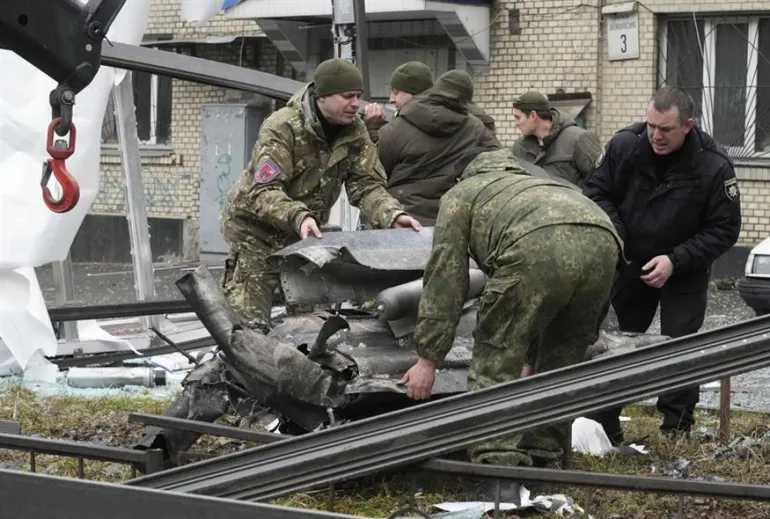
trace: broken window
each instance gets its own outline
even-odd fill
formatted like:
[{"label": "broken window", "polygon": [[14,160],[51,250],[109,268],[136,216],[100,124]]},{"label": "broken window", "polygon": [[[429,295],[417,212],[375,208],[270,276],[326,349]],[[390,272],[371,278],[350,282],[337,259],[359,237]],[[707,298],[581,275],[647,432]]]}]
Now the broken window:
[{"label": "broken window", "polygon": [[[132,77],[138,140],[144,145],[156,145],[163,146],[171,144],[172,92],[172,78],[168,76],[155,75],[144,72],[132,71]],[[102,144],[118,144],[118,139],[117,119],[111,90],[110,92],[102,126]]]},{"label": "broken window", "polygon": [[660,69],[661,83],[682,87],[691,95],[697,106],[697,120],[700,126],[709,133],[735,158],[770,157],[770,17],[741,16],[737,17],[718,17],[669,19],[662,24]]}]

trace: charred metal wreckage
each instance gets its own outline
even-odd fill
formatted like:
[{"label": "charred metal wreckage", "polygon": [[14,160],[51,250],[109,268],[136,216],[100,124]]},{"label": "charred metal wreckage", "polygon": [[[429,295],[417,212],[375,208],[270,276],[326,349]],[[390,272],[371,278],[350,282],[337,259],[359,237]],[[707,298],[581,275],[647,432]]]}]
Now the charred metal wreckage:
[{"label": "charred metal wreckage", "polygon": [[[411,230],[372,230],[349,232],[327,232],[322,239],[305,240],[278,251],[270,258],[280,270],[281,291],[287,304],[316,306],[317,312],[286,316],[274,325],[267,335],[243,325],[228,304],[218,282],[203,265],[179,279],[177,285],[220,349],[216,355],[195,368],[185,380],[181,396],[164,412],[165,416],[211,422],[228,412],[249,415],[254,421],[268,411],[278,416],[280,433],[301,434],[417,404],[406,397],[406,389],[396,383],[417,359],[412,338],[422,287],[422,275],[431,250],[432,228],[427,228],[418,233]],[[467,392],[467,374],[473,350],[472,330],[475,323],[474,299],[481,294],[486,280],[483,272],[471,264],[467,301],[452,350],[439,367],[433,391],[433,399]],[[198,438],[198,433],[150,426],[137,448],[164,449],[169,465],[180,465],[179,456]],[[602,338],[590,348],[591,357],[666,340],[663,336],[643,335],[636,337],[602,333]]]}]

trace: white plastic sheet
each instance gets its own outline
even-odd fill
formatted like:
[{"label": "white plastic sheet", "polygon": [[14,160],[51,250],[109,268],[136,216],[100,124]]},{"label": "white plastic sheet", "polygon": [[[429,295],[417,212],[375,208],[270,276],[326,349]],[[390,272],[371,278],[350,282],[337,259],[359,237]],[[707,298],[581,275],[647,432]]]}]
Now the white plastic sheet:
[{"label": "white plastic sheet", "polygon": [[[34,354],[51,355],[56,352],[56,343],[33,267],[64,259],[83,220],[98,193],[101,132],[103,119],[111,87],[125,75],[107,67],[102,67],[90,85],[77,95],[73,118],[77,133],[75,152],[67,162],[68,168],[80,185],[80,201],[72,211],[62,214],[53,213],[44,205],[39,183],[44,159],[48,158],[46,151],[47,128],[52,118],[48,97],[56,82],[11,51],[3,50],[0,54],[0,172],[4,181],[0,184],[0,336],[13,357],[23,369]],[[137,45],[142,39],[149,11],[149,2],[127,2],[109,30],[108,40]]]},{"label": "white plastic sheet", "polygon": [[[574,452],[600,457],[613,453],[628,454],[648,454],[645,446],[632,444],[624,447],[614,447],[611,443],[601,424],[593,420],[583,417],[579,417],[573,421],[572,428],[572,447]],[[627,418],[621,417],[621,421],[627,421]]]},{"label": "white plastic sheet", "polygon": [[182,0],[181,5],[181,14],[183,19],[188,22],[198,24],[202,24],[207,22],[214,18],[220,11],[223,4],[223,0]]},{"label": "white plastic sheet", "polygon": [[[0,376],[17,375],[23,374],[26,380],[42,380],[48,382],[55,382],[58,368],[43,357],[51,354],[36,345],[47,344],[53,332],[49,321],[37,319],[35,315],[42,312],[45,316],[46,309],[42,297],[34,297],[24,306],[19,305],[17,312],[0,321],[0,336],[5,337],[0,343]],[[130,350],[142,356],[130,342],[115,337],[100,327],[96,320],[82,320],[77,322],[78,337],[82,341],[101,344],[100,350],[105,352]],[[13,272],[24,272],[31,288],[28,293],[33,296],[39,294],[33,269],[25,268]],[[8,294],[9,298],[20,295],[23,291],[18,285],[23,281],[19,279],[14,284],[15,294]],[[11,351],[7,344],[26,346]],[[3,323],[11,325],[3,329]]]},{"label": "white plastic sheet", "polygon": [[33,267],[25,267],[14,270],[0,271],[0,338],[0,376],[16,372],[23,367],[27,367],[31,358],[36,357],[36,366],[42,365],[41,356],[55,354],[56,340],[47,313],[43,297]]}]

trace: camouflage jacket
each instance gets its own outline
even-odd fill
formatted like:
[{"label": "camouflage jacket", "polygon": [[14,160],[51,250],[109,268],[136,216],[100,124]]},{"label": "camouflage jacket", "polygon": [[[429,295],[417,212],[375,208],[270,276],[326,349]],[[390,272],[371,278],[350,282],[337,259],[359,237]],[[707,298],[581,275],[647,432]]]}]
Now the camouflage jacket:
[{"label": "camouflage jacket", "polygon": [[573,119],[563,112],[553,108],[551,112],[553,116],[551,131],[543,140],[542,149],[539,144],[536,136],[532,135],[520,138],[514,143],[513,150],[515,157],[536,164],[549,172],[570,182],[582,188],[587,175],[591,172],[595,162],[601,150],[601,144],[597,136],[592,132],[578,126]]},{"label": "camouflage jacket", "polygon": [[531,176],[518,165],[510,150],[498,150],[481,154],[469,164],[462,176],[462,180],[444,195],[434,230],[432,252],[425,271],[415,334],[418,356],[440,362],[451,349],[469,282],[469,258],[473,257],[477,265],[490,277],[494,274],[500,256],[523,236],[542,227],[564,224],[580,224],[600,227],[613,234],[622,250],[623,245],[609,217],[589,199],[563,183]]},{"label": "camouflage jacket", "polygon": [[351,204],[359,208],[365,217],[377,228],[389,228],[399,214],[404,212],[401,205],[385,191],[386,178],[376,148],[369,139],[363,121],[359,118],[340,134],[332,146],[327,145],[314,103],[313,86],[311,82],[291,98],[285,107],[275,112],[263,122],[248,167],[242,174],[230,193],[220,216],[221,229],[227,242],[241,248],[258,250],[283,246],[297,239],[300,226],[305,217],[312,216],[320,225],[328,221],[330,210],[340,194],[343,182]]}]

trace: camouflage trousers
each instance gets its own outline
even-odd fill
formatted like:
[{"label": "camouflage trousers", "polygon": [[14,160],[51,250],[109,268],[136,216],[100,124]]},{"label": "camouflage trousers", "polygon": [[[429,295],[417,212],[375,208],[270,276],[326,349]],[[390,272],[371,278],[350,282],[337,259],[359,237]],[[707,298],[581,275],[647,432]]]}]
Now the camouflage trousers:
[{"label": "camouflage trousers", "polygon": [[231,248],[230,259],[231,267],[226,268],[223,283],[225,296],[235,312],[243,321],[253,326],[261,328],[269,327],[274,294],[279,284],[279,272],[267,263],[267,258],[274,251],[267,248],[260,250],[235,250]]},{"label": "camouflage trousers", "polygon": [[[533,364],[537,374],[582,362],[587,346],[598,340],[600,326],[608,312],[611,288],[620,252],[619,246],[610,232],[595,226],[558,225],[539,229],[525,236],[501,255],[480,299],[474,336],[474,349],[469,374],[469,390],[476,390],[519,379],[524,364]],[[571,443],[571,423],[562,423],[472,446],[469,452],[472,462],[505,465],[544,465],[559,459]]]}]

